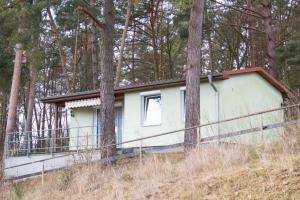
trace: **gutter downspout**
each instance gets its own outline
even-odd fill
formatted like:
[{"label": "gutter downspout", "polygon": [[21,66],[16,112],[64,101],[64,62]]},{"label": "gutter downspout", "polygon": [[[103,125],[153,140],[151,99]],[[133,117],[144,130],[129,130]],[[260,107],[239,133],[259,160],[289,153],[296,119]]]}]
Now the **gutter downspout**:
[{"label": "gutter downspout", "polygon": [[217,125],[218,139],[218,144],[220,141],[220,125],[219,120],[220,122],[220,93],[212,81],[212,75],[210,74],[206,77],[208,77],[208,80],[210,85],[213,89],[215,93],[215,101],[216,107],[217,123],[218,121]]}]

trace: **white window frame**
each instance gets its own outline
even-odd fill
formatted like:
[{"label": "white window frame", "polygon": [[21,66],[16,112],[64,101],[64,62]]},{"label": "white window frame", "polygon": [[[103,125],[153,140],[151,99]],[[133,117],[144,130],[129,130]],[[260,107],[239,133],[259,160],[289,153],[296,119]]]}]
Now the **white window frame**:
[{"label": "white window frame", "polygon": [[[160,122],[161,123],[155,124],[148,124],[150,125],[145,124],[145,113],[146,115],[145,108],[145,101],[147,97],[151,97],[160,96],[160,98],[162,101],[161,92],[160,90],[152,90],[154,91],[150,91],[142,92],[140,93],[141,99],[141,126],[145,127],[152,126],[160,126],[162,123],[162,118]],[[162,107],[161,109],[161,118],[162,116]]]}]

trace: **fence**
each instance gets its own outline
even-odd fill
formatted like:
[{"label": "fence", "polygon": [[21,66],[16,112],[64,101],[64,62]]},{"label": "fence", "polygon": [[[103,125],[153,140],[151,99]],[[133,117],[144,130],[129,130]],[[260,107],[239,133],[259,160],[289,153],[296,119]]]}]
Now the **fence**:
[{"label": "fence", "polygon": [[[45,147],[30,148],[30,152],[38,152],[42,150],[49,153],[60,152],[65,152],[64,154],[30,162],[6,167],[5,170],[22,167],[38,163],[42,163],[42,170],[45,171],[45,162],[66,157],[75,156],[80,152],[96,151],[98,152],[97,156],[92,159],[96,160],[101,159],[101,151],[105,150],[113,146],[120,146],[136,142],[140,142],[140,151],[142,150],[144,141],[154,138],[166,136],[172,134],[189,130],[197,129],[197,133],[202,127],[209,127],[213,125],[219,126],[224,123],[246,119],[253,117],[260,119],[258,122],[259,126],[247,128],[220,134],[220,132],[211,136],[199,138],[201,137],[198,133],[198,143],[203,142],[219,141],[225,139],[231,138],[252,133],[259,134],[263,138],[265,132],[269,130],[288,127],[300,124],[299,112],[300,104],[297,104],[261,112],[254,113],[247,115],[231,118],[201,125],[162,133],[140,138],[124,141],[120,143],[103,146],[99,146],[98,143],[89,143],[89,138],[92,137],[96,138],[100,135],[94,133],[90,135],[80,136],[79,133],[84,128],[91,128],[91,130],[97,130],[92,126],[71,128],[71,129],[44,130],[47,131],[54,131],[67,132],[72,129],[76,129],[78,135],[74,136],[69,136],[57,138],[38,139],[38,138],[31,142],[35,144],[42,143],[41,141],[47,140]],[[28,149],[22,148],[31,141],[23,139],[21,143],[18,144],[20,148],[16,148],[10,149],[6,146],[6,155],[8,156],[24,154],[28,154]],[[284,111],[285,120],[267,124],[264,123],[264,117],[268,113],[278,112],[279,111]],[[71,147],[69,142],[72,138],[77,140],[77,144]],[[14,141],[8,141],[5,145],[13,147],[18,146],[12,142]],[[88,143],[84,144],[78,142],[80,137],[85,138]],[[56,146],[59,140],[60,144],[64,144],[66,145]],[[75,151],[69,150],[74,146]],[[107,159],[117,159],[116,157]],[[12,134],[18,134],[17,132]]]},{"label": "fence", "polygon": [[[82,149],[83,147],[88,148],[93,148],[89,144],[85,145],[81,144],[77,144],[76,146],[70,146],[69,142],[73,139],[77,140],[79,142],[80,138],[86,138],[94,136],[96,137],[99,135],[94,133],[95,126],[86,126],[84,127],[61,128],[55,129],[49,129],[41,131],[19,132],[10,133],[6,135],[5,149],[6,157],[15,156],[21,156],[33,154],[42,154],[49,153],[51,154],[61,152],[66,152],[70,151],[70,148]],[[83,128],[89,128],[93,131],[92,134],[86,135],[79,135]],[[69,136],[69,132],[75,129],[78,134],[75,136]],[[39,132],[50,133],[46,136],[40,136]]]},{"label": "fence", "polygon": [[[85,149],[100,149],[100,135],[96,126],[85,126],[83,127],[74,127],[68,128],[50,129],[41,131],[23,132],[16,132],[7,134],[5,145],[5,153],[6,157],[15,156],[21,156],[33,154],[39,154],[64,152],[84,150]],[[125,144],[148,140],[152,138],[160,137],[171,134],[184,132],[185,130],[198,129],[205,133],[212,132],[208,135],[202,134],[201,141],[217,140],[236,136],[242,133],[261,132],[261,137],[263,137],[263,133],[268,126],[269,130],[273,124],[273,129],[281,127],[284,119],[286,122],[297,119],[300,107],[300,103],[275,109],[259,112],[209,123],[203,124],[199,126],[191,127],[153,135],[128,141],[124,141],[115,145],[119,147]],[[275,119],[275,115],[271,114],[277,112],[276,116],[278,116],[278,112],[282,112],[285,118],[277,119]],[[41,135],[45,135],[45,133],[48,133],[46,137],[41,137]],[[217,129],[213,128],[217,125]]]}]

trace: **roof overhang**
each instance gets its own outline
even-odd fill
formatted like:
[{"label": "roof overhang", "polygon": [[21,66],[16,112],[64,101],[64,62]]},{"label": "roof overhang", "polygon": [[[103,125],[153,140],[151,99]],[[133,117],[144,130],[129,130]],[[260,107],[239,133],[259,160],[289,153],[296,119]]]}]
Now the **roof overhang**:
[{"label": "roof overhang", "polygon": [[[223,71],[223,73],[219,73],[212,76],[214,81],[222,80],[230,78],[230,76],[245,74],[252,73],[257,73],[261,76],[272,85],[279,91],[281,92],[283,96],[287,98],[291,98],[295,96],[293,92],[287,88],[284,84],[274,78],[274,77],[261,67],[251,67],[243,69]],[[132,85],[115,88],[114,92],[116,101],[122,101],[125,93],[154,90],[171,87],[181,86],[185,86],[186,83],[184,79],[178,80],[166,80],[149,83],[136,85]],[[65,102],[99,98],[100,96],[100,90],[95,90],[91,91],[81,92],[69,94],[57,96],[52,96],[40,99],[44,103],[52,103],[61,106],[65,106]],[[208,76],[201,76],[201,82],[208,82]]]},{"label": "roof overhang", "polygon": [[[149,83],[137,85],[123,86],[124,87],[115,88],[114,92],[116,101],[117,100],[121,100],[124,98],[124,94],[126,93],[144,91],[153,90],[172,87],[180,86],[184,86],[186,83],[184,79],[179,79],[181,80],[167,80]],[[65,105],[65,102],[79,100],[94,98],[99,98],[100,96],[100,90],[95,90],[91,91],[81,92],[69,94],[57,96],[52,96],[40,99],[44,103],[52,103],[63,106]],[[217,74],[213,75],[213,81],[223,80],[224,76],[221,74]],[[202,76],[201,78],[201,82],[208,82],[208,78],[206,76]]]}]

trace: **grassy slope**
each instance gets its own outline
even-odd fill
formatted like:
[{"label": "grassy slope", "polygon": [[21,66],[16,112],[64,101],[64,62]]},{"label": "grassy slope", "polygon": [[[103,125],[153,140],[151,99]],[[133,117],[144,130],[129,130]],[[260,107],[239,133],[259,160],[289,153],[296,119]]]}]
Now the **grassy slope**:
[{"label": "grassy slope", "polygon": [[299,199],[300,195],[300,158],[294,147],[293,151],[282,148],[278,151],[274,151],[274,149],[264,150],[252,147],[247,148],[236,146],[207,146],[198,151],[192,152],[186,158],[181,154],[147,155],[143,159],[143,163],[141,166],[138,159],[133,159],[122,161],[110,167],[104,167],[97,164],[91,164],[82,166],[78,166],[67,170],[51,173],[46,176],[43,186],[40,177],[17,183],[8,184],[0,189],[1,199],[122,199],[243,199]]},{"label": "grassy slope", "polygon": [[238,170],[232,173],[226,173],[218,176],[212,177],[209,180],[198,183],[192,190],[183,195],[178,199],[300,199],[300,164],[295,161],[292,171],[275,163],[267,168],[256,165],[252,168],[245,166],[242,167]]}]

